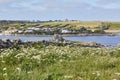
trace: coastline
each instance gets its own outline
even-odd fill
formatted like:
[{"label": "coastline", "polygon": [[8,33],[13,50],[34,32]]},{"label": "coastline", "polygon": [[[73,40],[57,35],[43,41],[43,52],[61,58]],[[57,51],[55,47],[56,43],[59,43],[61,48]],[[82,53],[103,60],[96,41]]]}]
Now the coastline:
[{"label": "coastline", "polygon": [[[80,36],[120,36],[120,34],[116,33],[117,34],[113,33],[115,34],[111,33],[101,34],[93,33],[91,34],[60,34],[64,37],[71,37],[74,36],[72,37],[77,36],[79,37]],[[32,34],[6,34],[8,35],[4,34],[0,34],[0,35],[4,36],[2,35],[9,36],[24,36],[29,37],[30,36],[43,37],[49,37],[54,35],[46,35]]]},{"label": "coastline", "polygon": [[[2,37],[5,37],[5,39],[9,39],[9,37],[14,37],[14,39],[21,39],[24,38],[24,37],[28,39],[28,42],[29,40],[32,41],[32,40],[29,39],[29,37],[32,39],[35,37],[36,39],[39,39],[40,38],[40,42],[41,40],[46,40],[41,38],[51,38],[53,35],[34,35],[34,34],[29,34],[29,35],[27,34],[26,36],[25,34],[9,34],[9,35],[0,35],[1,38],[2,39]],[[84,38],[84,37],[87,38],[87,37],[92,37],[93,36],[93,37],[98,37],[96,39],[100,37],[104,37],[104,36],[106,37],[107,36],[111,38],[111,37],[114,37],[114,36],[120,37],[120,35],[113,35],[113,34],[63,34],[62,37],[66,38],[65,37],[70,37],[70,40],[73,37],[74,38],[74,37],[82,38],[82,37]],[[117,43],[111,44],[109,43],[109,44],[107,44],[108,45],[104,44],[104,45],[109,46],[111,47],[112,45],[116,47],[117,44],[120,43],[117,41]],[[91,41],[82,41],[82,42],[91,42]],[[100,42],[99,43],[103,44],[103,43]],[[96,40],[95,42],[97,42]],[[104,40],[104,39],[101,39]],[[94,39],[93,42],[94,42]],[[20,38],[20,37],[22,37]],[[31,37],[32,37],[32,38]],[[4,39],[4,38],[3,38]],[[99,39],[98,39],[99,40]],[[27,41],[27,40],[26,41]],[[34,41],[34,40],[33,40]],[[38,40],[37,40],[38,41]],[[72,40],[71,40],[72,41]],[[74,40],[73,40],[74,41]],[[78,41],[79,42],[79,41]],[[110,44],[110,45],[109,45]],[[115,44],[115,45],[114,45]]]}]

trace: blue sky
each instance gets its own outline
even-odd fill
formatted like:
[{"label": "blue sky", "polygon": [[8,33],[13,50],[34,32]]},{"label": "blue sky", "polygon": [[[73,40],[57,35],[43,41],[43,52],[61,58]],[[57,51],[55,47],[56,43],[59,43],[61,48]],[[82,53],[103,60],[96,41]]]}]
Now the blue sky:
[{"label": "blue sky", "polygon": [[120,0],[0,0],[0,20],[6,20],[4,19],[11,20],[54,20],[59,19],[63,20],[67,18],[67,19],[71,19],[85,21],[116,21],[120,21]]}]

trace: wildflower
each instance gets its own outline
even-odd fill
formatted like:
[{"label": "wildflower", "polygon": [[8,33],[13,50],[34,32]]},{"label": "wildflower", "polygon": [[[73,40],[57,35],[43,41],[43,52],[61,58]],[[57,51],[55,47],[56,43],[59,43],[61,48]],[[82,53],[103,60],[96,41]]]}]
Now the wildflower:
[{"label": "wildflower", "polygon": [[38,56],[33,56],[32,59],[35,59],[40,60],[40,55],[36,55]]},{"label": "wildflower", "polygon": [[73,78],[73,76],[71,76],[65,75],[64,78]]},{"label": "wildflower", "polygon": [[3,55],[1,55],[0,58],[4,59],[3,58]]},{"label": "wildflower", "polygon": [[23,57],[24,57],[25,54],[23,53],[19,53],[21,54],[17,54],[15,57],[19,59]]},{"label": "wildflower", "polygon": [[2,60],[1,62],[4,63],[6,62]]},{"label": "wildflower", "polygon": [[97,76],[100,76],[100,73],[97,73]]},{"label": "wildflower", "polygon": [[4,73],[3,76],[7,76],[7,73]]},{"label": "wildflower", "polygon": [[6,71],[7,69],[8,68],[3,68],[3,71]]},{"label": "wildflower", "polygon": [[63,60],[61,59],[58,61],[63,62]]},{"label": "wildflower", "polygon": [[120,76],[120,73],[114,73],[119,76]]},{"label": "wildflower", "polygon": [[95,53],[91,53],[91,55],[95,55]]},{"label": "wildflower", "polygon": [[92,74],[97,74],[93,72]]},{"label": "wildflower", "polygon": [[78,77],[79,80],[83,80],[82,77]]},{"label": "wildflower", "polygon": [[29,74],[33,72],[30,71],[26,73],[28,73]]},{"label": "wildflower", "polygon": [[100,71],[96,71],[97,76],[100,76]]},{"label": "wildflower", "polygon": [[17,67],[16,70],[20,72],[21,70],[21,68]]}]

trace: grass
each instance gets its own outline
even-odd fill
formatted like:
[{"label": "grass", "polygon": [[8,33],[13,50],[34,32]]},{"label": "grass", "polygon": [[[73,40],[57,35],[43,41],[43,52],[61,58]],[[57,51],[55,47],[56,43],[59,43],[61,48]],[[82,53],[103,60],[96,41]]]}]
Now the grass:
[{"label": "grass", "polygon": [[58,46],[50,46],[34,45],[36,46],[31,46],[27,47],[21,46],[23,47],[17,48],[7,49],[1,52],[0,57],[0,80],[111,80],[115,79],[116,80],[120,80],[120,49],[116,49],[98,48],[84,48],[80,47]]},{"label": "grass", "polygon": [[[87,29],[94,30],[99,29],[101,27],[102,23],[98,21],[92,21],[94,22],[87,21],[89,22],[85,21],[84,22],[80,21],[82,22],[48,22],[40,24],[43,26],[47,26],[50,25],[48,26],[59,27],[64,28],[77,29],[81,29],[79,28],[83,26],[86,27]],[[120,22],[103,22],[104,24],[109,25],[110,25],[109,30],[116,30],[120,29]]]},{"label": "grass", "polygon": [[111,23],[110,28],[110,30],[116,30],[120,29],[120,23]]},{"label": "grass", "polygon": [[9,24],[3,25],[1,26],[0,24],[0,29],[4,30],[5,29],[7,28],[5,27],[14,27],[18,29],[23,29],[23,30],[29,27],[35,27],[36,25],[40,26],[39,25],[43,27],[59,28],[61,28],[74,29],[72,30],[76,29],[77,30],[84,26],[85,27],[88,29],[93,30],[100,29],[103,22],[106,26],[106,24],[109,25],[110,25],[109,30],[116,30],[120,29],[120,22],[107,22],[93,21],[81,21],[79,22],[50,22],[36,23],[27,23],[23,26],[22,27],[20,23]]},{"label": "grass", "polygon": [[100,22],[46,22],[48,23],[44,23],[40,24],[43,26],[47,26],[48,25],[56,27],[56,25],[60,25],[58,27],[68,28],[75,29],[80,29],[80,27],[85,26],[87,28],[94,28],[100,25]]}]

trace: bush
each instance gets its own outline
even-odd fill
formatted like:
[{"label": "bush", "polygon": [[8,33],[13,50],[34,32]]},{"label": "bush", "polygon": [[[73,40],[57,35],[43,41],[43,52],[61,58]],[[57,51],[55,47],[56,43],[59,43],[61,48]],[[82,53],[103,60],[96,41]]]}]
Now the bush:
[{"label": "bush", "polygon": [[14,48],[9,49],[5,49],[5,50],[1,52],[0,57],[0,80],[113,80],[114,78],[117,80],[119,80],[120,74],[118,71],[120,71],[120,51],[119,49],[115,49],[97,48],[90,48],[74,47],[64,46],[66,47],[54,46],[47,46],[47,47],[37,44],[36,45],[24,47],[25,46],[20,47],[19,50]]},{"label": "bush", "polygon": [[98,29],[100,30],[95,30],[94,33],[101,33],[101,34],[105,33],[105,31],[103,30]]}]

